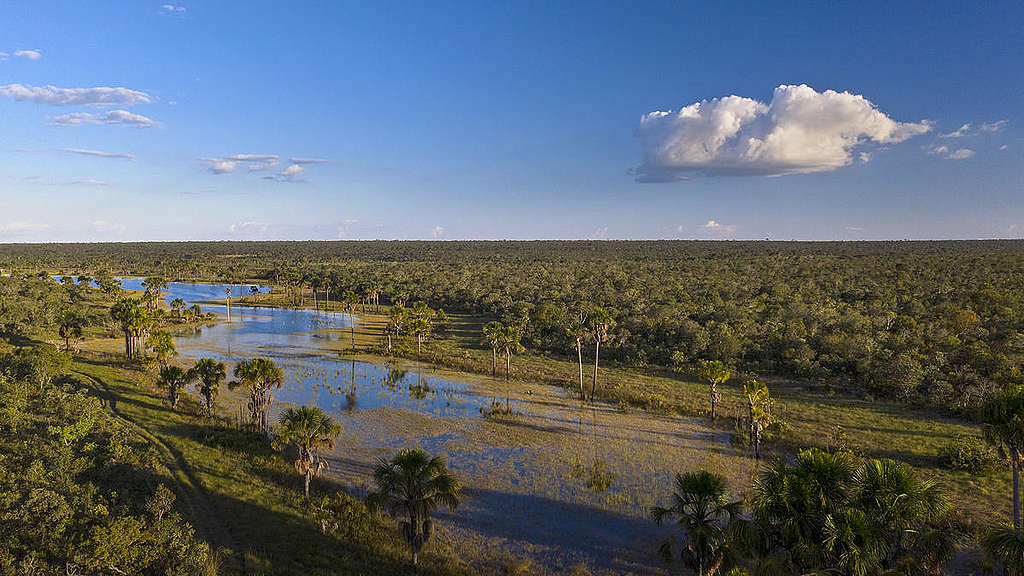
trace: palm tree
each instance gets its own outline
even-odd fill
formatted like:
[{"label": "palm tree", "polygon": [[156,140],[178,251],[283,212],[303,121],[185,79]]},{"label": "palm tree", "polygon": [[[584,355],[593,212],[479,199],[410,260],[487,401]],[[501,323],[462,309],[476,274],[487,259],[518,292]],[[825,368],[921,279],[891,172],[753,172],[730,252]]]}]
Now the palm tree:
[{"label": "palm tree", "polygon": [[608,341],[610,331],[614,328],[616,323],[609,312],[602,308],[598,307],[593,310],[588,323],[589,331],[589,336],[595,341],[595,367],[591,393],[592,401],[596,396],[596,389],[598,377],[599,351],[601,343]]},{"label": "palm tree", "polygon": [[408,316],[408,311],[401,305],[394,305],[388,310],[389,320],[385,328],[388,340],[388,352],[391,353],[391,332],[394,332],[396,338],[399,336],[406,323]]},{"label": "palm tree", "polygon": [[1010,465],[1012,472],[1012,508],[1014,532],[1018,537],[1022,536],[1020,489],[1020,473],[1024,460],[1024,385],[1009,385],[1001,393],[995,395],[986,402],[981,411],[981,417],[984,427],[984,435],[987,441],[996,447],[1002,456]]},{"label": "palm tree", "polygon": [[718,389],[718,385],[725,383],[731,375],[731,370],[724,364],[720,361],[716,360],[711,361],[703,360],[698,371],[698,376],[709,383],[709,392],[711,407],[711,419],[715,420],[717,416],[717,406],[721,399],[721,395]]},{"label": "palm tree", "polygon": [[181,391],[192,379],[192,373],[177,366],[167,366],[160,370],[158,381],[158,385],[167,389],[168,393],[168,399],[172,409],[176,409],[179,401]]},{"label": "palm tree", "polygon": [[483,326],[482,343],[489,345],[492,350],[492,377],[496,377],[496,364],[497,352],[500,346],[501,334],[504,327],[500,322],[492,321]]},{"label": "palm tree", "polygon": [[167,331],[161,330],[156,330],[150,334],[146,340],[146,346],[153,351],[156,356],[157,361],[161,368],[166,368],[171,359],[178,355],[173,337]]},{"label": "palm tree", "polygon": [[505,377],[506,383],[510,378],[511,356],[526,349],[521,345],[521,330],[515,326],[503,326],[499,336],[499,344],[506,357],[506,372]]},{"label": "palm tree", "polygon": [[207,415],[212,415],[220,383],[226,378],[226,368],[224,364],[212,358],[201,358],[191,369],[194,377],[200,384],[200,393],[204,400]]},{"label": "palm tree", "polygon": [[65,342],[65,351],[71,352],[71,344],[72,340],[76,341],[81,338],[83,331],[84,320],[74,312],[70,311],[66,311],[60,315],[58,322],[59,324],[58,329],[59,335]]},{"label": "palm tree", "polygon": [[139,357],[142,352],[142,337],[147,334],[153,323],[152,314],[139,305],[140,300],[129,298],[123,298],[111,307],[110,314],[120,325],[125,335],[125,352],[127,359],[131,360]]},{"label": "palm tree", "polygon": [[846,452],[830,453],[815,449],[801,451],[791,464],[780,459],[772,463],[754,483],[751,504],[754,519],[764,536],[763,554],[777,554],[777,560],[801,574],[814,567],[823,565],[827,552],[824,548],[826,520],[830,515],[841,510],[845,504],[847,488],[856,470],[853,454]]},{"label": "palm tree", "polygon": [[584,376],[582,356],[583,343],[587,338],[589,334],[586,314],[581,310],[577,315],[573,316],[566,330],[567,336],[575,343],[578,359],[580,394],[580,399],[585,400]]},{"label": "palm tree", "polygon": [[353,290],[347,290],[340,296],[340,303],[343,311],[348,317],[350,329],[350,334],[351,348],[355,351],[354,328],[355,323],[354,318],[354,313],[359,301],[358,296]]},{"label": "palm tree", "polygon": [[983,545],[987,553],[995,560],[1003,565],[1007,576],[1024,576],[1024,537],[1009,527],[1000,527],[993,530],[983,541]]},{"label": "palm tree", "polygon": [[[724,477],[701,469],[700,471],[676,474],[672,504],[668,507],[655,507],[651,509],[652,516],[659,525],[668,519],[675,518],[680,529],[682,549],[680,556],[684,563],[699,576],[710,576],[718,573],[727,558],[727,526],[741,511],[739,502],[729,502]],[[674,541],[670,538],[664,542],[659,551],[667,559],[672,558],[672,548]]]},{"label": "palm tree", "polygon": [[271,359],[265,358],[256,358],[239,362],[234,369],[234,375],[237,380],[229,382],[229,386],[233,389],[241,385],[247,389],[250,397],[247,406],[252,424],[260,431],[266,433],[268,429],[267,414],[273,399],[272,390],[280,387],[284,379],[282,370]]},{"label": "palm tree", "polygon": [[402,536],[410,547],[413,566],[417,565],[420,552],[432,533],[432,514],[441,505],[453,510],[459,505],[460,483],[448,469],[442,457],[429,455],[424,450],[417,448],[401,451],[389,460],[380,459],[373,475],[379,490],[368,499],[368,503],[378,508],[386,508],[391,515],[406,519],[401,522]]},{"label": "palm tree", "polygon": [[336,439],[342,432],[342,426],[336,423],[318,407],[304,406],[296,409],[289,408],[280,415],[278,434],[275,441],[281,445],[293,445],[298,449],[295,464],[297,471],[304,476],[305,496],[309,498],[309,488],[311,479],[327,468],[327,464],[318,453],[321,448],[333,449]]},{"label": "palm tree", "polygon": [[743,392],[747,399],[748,408],[749,442],[754,449],[756,459],[760,459],[760,449],[761,435],[765,426],[771,421],[771,408],[773,401],[766,385],[752,378],[743,384]]},{"label": "palm tree", "polygon": [[225,288],[226,301],[227,319],[227,323],[231,323],[231,293],[232,291],[230,286]]},{"label": "palm tree", "polygon": [[175,297],[169,304],[174,312],[176,318],[181,318],[183,309],[188,305],[184,300],[179,297]]},{"label": "palm tree", "polygon": [[162,291],[168,287],[168,282],[163,277],[157,276],[151,276],[144,279],[144,281],[140,285],[145,288],[147,294],[152,294],[153,298],[150,301],[150,306],[151,308],[156,306],[156,302],[160,300],[162,295]]},{"label": "palm tree", "polygon": [[[897,569],[897,557],[910,553],[931,522],[938,519],[947,511],[948,507],[940,486],[932,480],[921,478],[908,464],[888,459],[866,461],[851,479],[848,503],[850,507],[863,513],[873,528],[872,533],[876,536],[883,566],[889,569]],[[929,541],[929,548],[935,549],[935,542]],[[912,557],[920,557],[920,552],[914,551]]]}]

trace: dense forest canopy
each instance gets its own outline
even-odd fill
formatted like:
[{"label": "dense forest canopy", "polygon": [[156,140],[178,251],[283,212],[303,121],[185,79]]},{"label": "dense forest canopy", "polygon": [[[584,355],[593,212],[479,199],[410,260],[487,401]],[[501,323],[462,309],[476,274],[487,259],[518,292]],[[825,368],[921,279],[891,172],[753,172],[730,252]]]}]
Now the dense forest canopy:
[{"label": "dense forest canopy", "polygon": [[0,245],[0,265],[6,273],[90,273],[103,269],[119,274],[161,274],[173,279],[245,281],[379,291],[386,301],[424,301],[434,308],[495,318],[523,327],[523,343],[536,351],[566,355],[574,349],[565,329],[572,315],[600,306],[612,314],[616,327],[601,355],[625,365],[690,369],[701,359],[719,360],[744,370],[828,385],[844,385],[873,394],[939,405],[967,413],[988,393],[1009,382],[1021,382],[1024,310],[1024,241],[844,242],[535,241],[527,242],[374,242],[235,242]]}]

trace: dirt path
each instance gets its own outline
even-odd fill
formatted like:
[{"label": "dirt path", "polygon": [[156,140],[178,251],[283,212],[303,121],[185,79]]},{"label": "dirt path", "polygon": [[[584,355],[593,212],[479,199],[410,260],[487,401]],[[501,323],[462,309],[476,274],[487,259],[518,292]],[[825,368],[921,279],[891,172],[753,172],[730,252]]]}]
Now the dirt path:
[{"label": "dirt path", "polygon": [[87,378],[100,388],[115,416],[124,422],[155,446],[160,454],[162,463],[166,466],[177,486],[176,493],[179,501],[183,506],[188,518],[201,537],[207,541],[213,549],[221,548],[236,549],[236,545],[230,532],[220,520],[220,513],[203,486],[191,470],[180,452],[126,415],[117,408],[118,395],[100,378],[79,370],[74,371]]}]

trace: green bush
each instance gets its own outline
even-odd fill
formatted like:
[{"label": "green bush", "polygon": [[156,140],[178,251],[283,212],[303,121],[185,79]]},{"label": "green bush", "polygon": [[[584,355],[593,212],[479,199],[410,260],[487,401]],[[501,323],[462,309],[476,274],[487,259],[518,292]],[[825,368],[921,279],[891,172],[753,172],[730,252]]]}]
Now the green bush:
[{"label": "green bush", "polygon": [[975,475],[987,475],[1001,468],[1001,459],[995,449],[976,436],[958,435],[946,446],[942,449],[939,455],[940,464],[951,469],[962,470]]}]

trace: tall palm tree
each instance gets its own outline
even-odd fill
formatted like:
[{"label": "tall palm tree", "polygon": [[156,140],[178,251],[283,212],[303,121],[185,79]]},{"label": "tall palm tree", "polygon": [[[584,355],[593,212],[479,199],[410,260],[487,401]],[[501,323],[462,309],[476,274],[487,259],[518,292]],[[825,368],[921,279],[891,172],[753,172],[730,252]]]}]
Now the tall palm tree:
[{"label": "tall palm tree", "polygon": [[584,384],[584,374],[582,356],[583,343],[589,336],[587,317],[583,310],[571,318],[569,325],[566,330],[567,336],[575,343],[578,359],[580,394],[581,401],[586,399]]},{"label": "tall palm tree", "polygon": [[333,449],[336,439],[343,431],[342,425],[336,423],[318,407],[305,406],[295,409],[289,408],[280,415],[278,432],[275,441],[282,446],[294,445],[297,449],[297,456],[294,464],[298,472],[304,476],[305,495],[308,499],[311,479],[327,467],[327,462],[320,457],[319,452],[321,448]]},{"label": "tall palm tree", "polygon": [[343,312],[347,315],[350,328],[350,338],[351,348],[355,350],[354,329],[355,324],[354,317],[354,313],[359,301],[358,295],[353,290],[346,290],[340,297],[340,302]]},{"label": "tall palm tree", "polygon": [[375,507],[387,509],[393,516],[405,519],[401,521],[402,536],[410,547],[413,566],[417,565],[420,552],[432,533],[432,514],[441,505],[453,510],[459,505],[460,483],[448,469],[442,457],[429,455],[424,450],[418,448],[401,451],[389,460],[380,459],[374,472],[374,478],[379,490],[369,498],[369,503]]},{"label": "tall palm tree", "polygon": [[212,358],[201,358],[191,369],[194,377],[200,384],[200,393],[203,398],[207,415],[212,415],[220,383],[226,378],[226,368],[223,362],[219,362]]},{"label": "tall palm tree", "polygon": [[160,370],[158,381],[158,385],[167,389],[168,395],[168,399],[172,409],[176,409],[179,402],[180,394],[183,389],[192,379],[192,373],[177,366],[166,366]]},{"label": "tall palm tree", "polygon": [[168,283],[166,279],[160,276],[152,276],[145,278],[141,285],[145,289],[147,294],[151,294],[153,297],[150,301],[150,308],[155,307],[162,296],[162,291],[168,288]]},{"label": "tall palm tree", "polygon": [[256,358],[239,362],[234,369],[234,375],[237,380],[229,382],[229,386],[233,389],[239,386],[243,386],[249,391],[249,400],[247,404],[252,424],[260,431],[264,433],[268,431],[267,415],[273,400],[272,391],[282,385],[284,380],[283,371],[269,358]]},{"label": "tall palm tree", "polygon": [[[682,546],[680,556],[684,563],[699,576],[710,576],[718,573],[727,558],[727,526],[741,511],[740,502],[730,502],[726,490],[725,479],[721,476],[704,470],[682,474],[677,472],[671,506],[665,507],[655,507],[651,509],[652,516],[659,525],[669,519],[676,518],[681,533],[680,538]],[[674,539],[670,538],[663,543],[659,551],[667,560],[671,558]]]},{"label": "tall palm tree", "polygon": [[132,360],[138,358],[142,353],[142,340],[154,323],[152,314],[141,306],[139,300],[131,298],[122,298],[110,308],[110,314],[120,325],[125,337],[125,354],[127,359]]},{"label": "tall palm tree", "polygon": [[505,379],[507,383],[510,378],[511,356],[526,349],[521,345],[522,331],[516,326],[509,325],[503,326],[499,336],[499,342],[501,349],[505,353],[506,365]]},{"label": "tall palm tree", "polygon": [[698,376],[709,384],[709,393],[711,408],[711,419],[715,420],[717,416],[717,406],[721,399],[721,394],[718,389],[718,386],[725,383],[731,377],[731,371],[723,362],[716,360],[703,360],[698,371]]},{"label": "tall palm tree", "polygon": [[489,345],[492,350],[492,377],[496,377],[496,372],[497,352],[500,347],[501,335],[504,328],[500,322],[496,321],[491,321],[483,326],[482,333],[482,343]]},{"label": "tall palm tree", "polygon": [[749,443],[754,449],[756,459],[760,459],[760,450],[761,436],[764,428],[771,421],[771,408],[773,402],[768,388],[764,383],[751,379],[744,383],[743,390],[748,406],[748,427]]},{"label": "tall palm tree", "polygon": [[1014,532],[1018,537],[1022,536],[1021,504],[1020,497],[1020,472],[1024,462],[1024,385],[1009,385],[999,394],[994,395],[982,406],[981,415],[985,439],[997,448],[1004,459],[1009,463],[1012,473],[1012,511]]},{"label": "tall palm tree", "polygon": [[595,343],[595,351],[594,374],[591,392],[592,401],[596,396],[596,389],[598,378],[598,371],[600,347],[601,343],[609,341],[610,331],[615,328],[616,323],[609,312],[602,308],[598,307],[592,311],[588,324],[590,337]]}]

